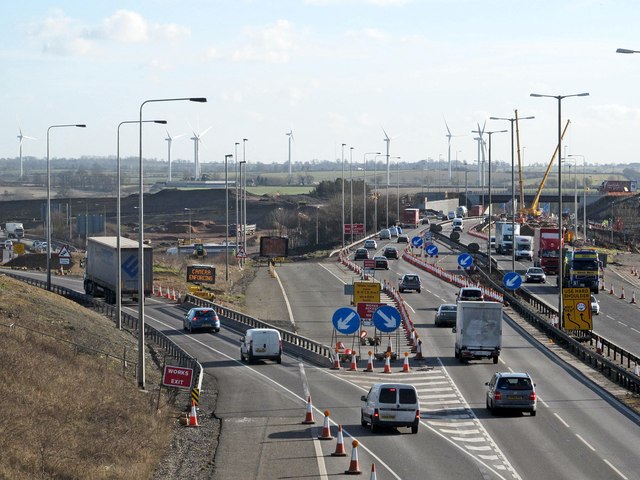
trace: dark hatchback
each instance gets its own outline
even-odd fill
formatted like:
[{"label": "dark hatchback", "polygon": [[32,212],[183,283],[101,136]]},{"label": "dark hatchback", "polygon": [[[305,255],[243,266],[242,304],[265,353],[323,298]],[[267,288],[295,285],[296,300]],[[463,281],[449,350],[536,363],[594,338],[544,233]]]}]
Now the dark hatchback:
[{"label": "dark hatchback", "polygon": [[369,259],[369,251],[365,248],[358,248],[355,252],[354,256],[354,260],[360,260]]},{"label": "dark hatchback", "polygon": [[443,304],[439,306],[437,311],[435,315],[435,326],[439,327],[442,326],[456,326],[457,309],[457,305],[453,304]]},{"label": "dark hatchback", "polygon": [[416,274],[406,274],[401,277],[399,281],[398,289],[401,294],[407,290],[414,290],[418,293],[422,292],[421,291],[421,282],[420,277]]},{"label": "dark hatchback", "polygon": [[184,315],[183,325],[184,329],[190,332],[201,329],[207,329],[211,331],[219,332],[221,324],[218,316],[215,310],[211,308],[199,308],[192,308]]},{"label": "dark hatchback", "polygon": [[399,257],[398,250],[394,247],[393,247],[387,246],[389,247],[385,247],[382,253],[382,255],[388,259],[398,259]]}]

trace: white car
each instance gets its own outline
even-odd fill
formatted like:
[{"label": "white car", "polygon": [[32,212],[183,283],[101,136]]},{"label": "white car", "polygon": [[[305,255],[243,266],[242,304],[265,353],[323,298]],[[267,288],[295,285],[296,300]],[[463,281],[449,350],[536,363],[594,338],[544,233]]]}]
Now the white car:
[{"label": "white car", "polygon": [[364,248],[369,249],[377,249],[377,244],[375,240],[373,239],[368,239],[364,241],[363,246]]},{"label": "white car", "polygon": [[590,297],[591,308],[592,314],[597,315],[601,314],[600,313],[600,308],[599,303],[595,296],[596,295],[591,294]]}]

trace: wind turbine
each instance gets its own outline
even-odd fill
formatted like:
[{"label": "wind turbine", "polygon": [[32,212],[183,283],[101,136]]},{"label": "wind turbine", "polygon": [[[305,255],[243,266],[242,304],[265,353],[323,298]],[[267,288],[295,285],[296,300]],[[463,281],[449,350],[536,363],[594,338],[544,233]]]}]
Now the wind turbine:
[{"label": "wind turbine", "polygon": [[292,178],[292,169],[291,148],[291,144],[294,139],[292,129],[289,130],[291,131],[285,134],[289,137],[288,140],[288,168],[289,178],[288,183],[291,184]]},{"label": "wind turbine", "polygon": [[486,143],[483,138],[485,132],[486,124],[486,120],[481,129],[478,121],[477,126],[477,130],[471,132],[476,133],[480,136],[474,138],[478,143],[478,186],[484,187],[484,168],[486,147]]},{"label": "wind turbine", "polygon": [[449,182],[453,181],[452,180],[452,175],[451,154],[451,139],[460,135],[454,135],[451,133],[445,118],[445,124],[447,131],[446,138],[447,136],[448,142],[448,166]]},{"label": "wind turbine", "polygon": [[168,164],[169,168],[168,173],[168,181],[171,182],[172,180],[172,174],[171,153],[171,149],[172,141],[181,137],[185,136],[185,134],[181,134],[176,136],[171,136],[167,129],[166,128],[167,138],[164,139],[168,142]]},{"label": "wind turbine", "polygon": [[194,180],[197,181],[200,177],[199,151],[199,145],[203,136],[213,127],[211,126],[207,128],[207,129],[200,133],[196,133],[194,129],[190,125],[193,135],[190,139],[194,142]]},{"label": "wind turbine", "polygon": [[19,128],[19,134],[17,137],[19,140],[19,153],[20,173],[20,177],[22,180],[23,174],[23,168],[22,153],[22,149],[23,139],[27,139],[36,140],[35,138],[29,136],[23,135],[21,128]]}]

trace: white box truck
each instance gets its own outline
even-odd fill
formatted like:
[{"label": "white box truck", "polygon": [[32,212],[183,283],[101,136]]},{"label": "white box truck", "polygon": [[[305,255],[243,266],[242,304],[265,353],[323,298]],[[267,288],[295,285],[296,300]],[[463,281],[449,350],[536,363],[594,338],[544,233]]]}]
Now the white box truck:
[{"label": "white box truck", "polygon": [[513,237],[519,235],[520,231],[520,224],[515,223],[513,230],[511,221],[497,221],[495,224],[495,235],[496,239],[495,243],[496,253],[503,254],[510,252],[513,246]]},{"label": "white box truck", "polygon": [[8,238],[15,238],[20,239],[24,237],[24,227],[22,223],[14,222],[7,222],[5,226],[6,233]]},{"label": "white box truck", "polygon": [[457,305],[456,326],[452,329],[455,333],[455,357],[462,362],[472,359],[487,358],[492,358],[494,364],[497,364],[501,349],[502,327],[502,304],[498,302],[472,301],[459,301]]},{"label": "white box truck", "polygon": [[[109,237],[88,237],[86,256],[84,262],[85,269],[84,276],[84,289],[87,294],[94,296],[104,296],[107,303],[116,303],[117,275],[117,236]],[[121,291],[123,297],[133,297],[138,295],[139,269],[139,253],[138,242],[127,238],[121,237],[120,245],[121,249]],[[153,276],[153,265],[152,248],[148,245],[144,245],[144,295],[148,296],[152,294]]]},{"label": "white box truck", "polygon": [[533,249],[534,241],[532,236],[526,236],[516,235],[515,240],[515,259],[518,260],[524,258],[533,261]]}]

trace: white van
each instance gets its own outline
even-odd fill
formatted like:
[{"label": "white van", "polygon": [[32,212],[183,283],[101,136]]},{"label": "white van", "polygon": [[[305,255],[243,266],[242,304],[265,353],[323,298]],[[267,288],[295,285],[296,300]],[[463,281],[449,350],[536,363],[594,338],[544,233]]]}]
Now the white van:
[{"label": "white van", "polygon": [[282,360],[282,342],[280,334],[277,330],[270,328],[255,328],[246,330],[245,336],[240,338],[241,344],[241,350],[240,355],[242,361],[247,361],[252,364],[255,360],[267,359],[275,360],[280,364]]},{"label": "white van", "polygon": [[463,231],[463,219],[461,218],[454,218],[452,221],[452,231]]},{"label": "white van", "polygon": [[365,427],[369,425],[372,432],[377,431],[378,427],[410,427],[412,435],[417,433],[420,420],[419,400],[416,388],[412,384],[389,383],[377,383],[372,386],[367,395],[361,397],[362,404],[361,409],[361,425]]},{"label": "white van", "polygon": [[391,239],[391,234],[389,230],[390,229],[382,229],[379,234],[379,236],[380,240],[387,239]]}]

